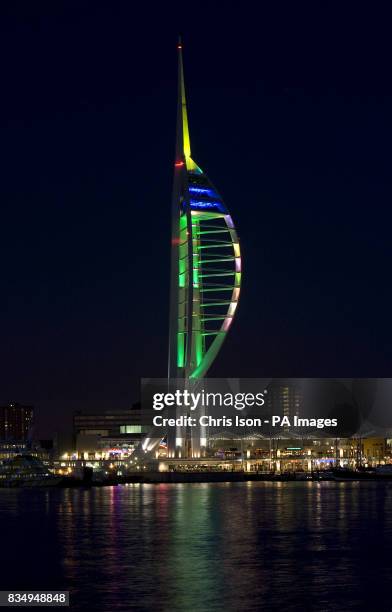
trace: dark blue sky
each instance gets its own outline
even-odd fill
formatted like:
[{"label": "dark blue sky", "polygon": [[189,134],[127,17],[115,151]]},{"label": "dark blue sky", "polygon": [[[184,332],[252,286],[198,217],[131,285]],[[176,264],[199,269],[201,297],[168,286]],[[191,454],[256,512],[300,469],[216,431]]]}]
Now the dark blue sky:
[{"label": "dark blue sky", "polygon": [[176,91],[176,40],[182,33],[193,156],[221,191],[237,225],[243,252],[243,288],[238,316],[211,374],[217,376],[390,376],[392,369],[391,217],[392,115],[390,15],[360,10],[356,4],[342,3],[242,3],[20,2],[2,2],[0,26],[1,76],[0,117],[1,124],[0,357],[0,401],[32,402],[39,408],[38,427],[44,434],[70,420],[73,409],[125,408],[138,398],[139,377],[166,375],[170,230],[170,206],[175,137]]}]

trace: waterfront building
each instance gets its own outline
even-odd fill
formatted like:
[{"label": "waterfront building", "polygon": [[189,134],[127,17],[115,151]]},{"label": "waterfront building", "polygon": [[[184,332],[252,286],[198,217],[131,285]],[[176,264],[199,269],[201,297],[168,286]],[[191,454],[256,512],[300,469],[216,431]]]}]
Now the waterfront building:
[{"label": "waterfront building", "polygon": [[[99,456],[123,455],[127,456],[132,454],[150,428],[150,422],[149,413],[141,409],[140,403],[136,403],[128,410],[107,410],[101,413],[92,413],[79,411],[75,413],[73,421],[74,441],[72,452],[76,453],[76,457],[85,458]],[[69,449],[65,454],[71,454]]]},{"label": "waterfront building", "polygon": [[362,453],[365,460],[369,465],[380,463],[385,457],[387,453],[387,439],[379,437],[371,437],[367,438],[363,438],[361,441],[362,447]]}]

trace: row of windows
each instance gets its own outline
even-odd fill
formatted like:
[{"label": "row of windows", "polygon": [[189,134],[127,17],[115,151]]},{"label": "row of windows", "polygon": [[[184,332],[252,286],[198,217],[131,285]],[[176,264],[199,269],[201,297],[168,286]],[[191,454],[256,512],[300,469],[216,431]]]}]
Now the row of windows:
[{"label": "row of windows", "polygon": [[120,433],[123,434],[130,434],[141,433],[146,429],[139,425],[124,425],[120,426]]}]

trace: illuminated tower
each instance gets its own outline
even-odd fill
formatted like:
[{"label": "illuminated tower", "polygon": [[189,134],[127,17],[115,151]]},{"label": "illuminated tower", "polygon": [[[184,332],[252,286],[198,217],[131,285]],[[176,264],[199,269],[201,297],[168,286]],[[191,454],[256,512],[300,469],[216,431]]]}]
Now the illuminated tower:
[{"label": "illuminated tower", "polygon": [[[170,326],[168,378],[199,379],[204,376],[217,356],[234,317],[239,298],[241,278],[241,261],[238,237],[231,217],[219,194],[206,175],[191,157],[191,152],[186,103],[181,41],[178,45],[178,102],[176,150],[172,207],[171,287],[170,308]],[[169,453],[173,456],[184,443],[181,432],[176,441],[169,436]],[[197,447],[198,441],[192,440],[193,450]]]}]

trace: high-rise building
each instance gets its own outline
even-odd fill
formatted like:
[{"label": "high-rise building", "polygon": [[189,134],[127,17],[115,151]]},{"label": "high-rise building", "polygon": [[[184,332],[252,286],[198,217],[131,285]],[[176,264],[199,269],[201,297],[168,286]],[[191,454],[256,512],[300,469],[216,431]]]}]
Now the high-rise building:
[{"label": "high-rise building", "polygon": [[[178,102],[176,150],[172,207],[172,240],[169,357],[168,374],[170,379],[176,378],[196,380],[204,377],[215,359],[230,327],[238,304],[241,280],[241,261],[239,241],[233,221],[220,195],[205,173],[191,156],[191,152],[185,92],[181,41],[178,45]],[[183,431],[169,432],[168,449],[170,456],[200,456],[200,443],[203,447],[203,436],[202,432],[192,440],[191,449],[186,443]]]},{"label": "high-rise building", "polygon": [[0,406],[0,440],[5,441],[15,441],[22,442],[27,441],[30,437],[33,419],[34,410],[32,406],[26,406],[16,403],[11,403],[5,406]]},{"label": "high-rise building", "polygon": [[[286,379],[274,379],[268,386],[265,401],[265,412],[269,415],[278,415],[282,417],[287,417],[292,423],[294,416],[300,417],[303,406],[303,391],[301,385],[294,380]],[[291,428],[288,426],[284,426],[281,431],[287,431]]]}]

